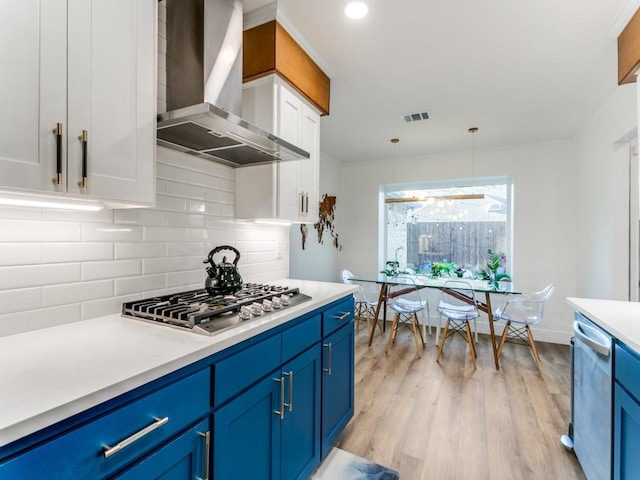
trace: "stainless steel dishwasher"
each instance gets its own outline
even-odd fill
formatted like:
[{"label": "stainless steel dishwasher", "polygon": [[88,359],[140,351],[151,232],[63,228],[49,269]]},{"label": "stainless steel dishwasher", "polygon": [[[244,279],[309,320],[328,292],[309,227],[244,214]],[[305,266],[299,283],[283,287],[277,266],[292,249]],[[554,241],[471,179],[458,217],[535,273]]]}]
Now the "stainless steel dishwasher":
[{"label": "stainless steel dishwasher", "polygon": [[569,434],[561,439],[562,445],[573,449],[588,480],[599,480],[611,478],[612,454],[612,362],[612,337],[580,313],[576,313],[573,325],[574,336],[572,340],[572,388],[571,423],[569,427]]}]

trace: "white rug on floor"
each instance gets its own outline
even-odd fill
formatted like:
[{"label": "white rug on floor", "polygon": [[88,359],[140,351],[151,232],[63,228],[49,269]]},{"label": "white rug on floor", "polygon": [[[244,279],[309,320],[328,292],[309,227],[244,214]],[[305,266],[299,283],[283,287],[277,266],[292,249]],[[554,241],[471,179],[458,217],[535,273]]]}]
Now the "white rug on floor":
[{"label": "white rug on floor", "polygon": [[313,476],[311,480],[398,480],[399,476],[397,472],[393,470],[375,463],[340,449],[334,447],[320,466]]}]

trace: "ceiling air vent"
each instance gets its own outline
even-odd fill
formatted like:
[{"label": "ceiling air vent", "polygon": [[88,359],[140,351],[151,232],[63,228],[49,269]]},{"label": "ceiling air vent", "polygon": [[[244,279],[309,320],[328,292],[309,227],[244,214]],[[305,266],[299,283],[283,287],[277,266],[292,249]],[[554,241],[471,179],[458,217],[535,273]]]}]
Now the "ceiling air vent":
[{"label": "ceiling air vent", "polygon": [[426,112],[411,113],[402,115],[402,118],[405,123],[410,123],[429,119],[429,113],[425,111]]}]

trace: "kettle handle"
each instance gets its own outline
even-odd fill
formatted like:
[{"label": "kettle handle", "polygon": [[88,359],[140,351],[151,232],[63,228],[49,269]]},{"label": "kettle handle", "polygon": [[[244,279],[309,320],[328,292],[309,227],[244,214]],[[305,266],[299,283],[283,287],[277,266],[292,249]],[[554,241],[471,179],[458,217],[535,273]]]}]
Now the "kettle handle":
[{"label": "kettle handle", "polygon": [[203,263],[210,263],[212,268],[216,269],[216,265],[213,260],[213,256],[217,253],[224,250],[229,250],[234,252],[236,256],[233,262],[234,267],[235,265],[236,267],[240,258],[240,252],[235,248],[231,246],[219,246],[215,248],[208,254],[208,258],[203,261]]}]

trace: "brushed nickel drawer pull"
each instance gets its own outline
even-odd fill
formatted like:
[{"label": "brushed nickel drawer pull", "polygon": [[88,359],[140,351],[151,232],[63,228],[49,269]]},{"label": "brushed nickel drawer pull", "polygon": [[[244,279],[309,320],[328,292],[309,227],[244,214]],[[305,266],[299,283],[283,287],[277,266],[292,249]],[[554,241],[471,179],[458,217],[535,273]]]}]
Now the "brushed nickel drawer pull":
[{"label": "brushed nickel drawer pull", "polygon": [[292,412],[293,408],[293,371],[288,371],[290,372],[284,372],[285,376],[289,377],[289,401],[288,403],[284,403],[284,406],[288,407],[289,412]]},{"label": "brushed nickel drawer pull", "polygon": [[210,430],[204,433],[200,432],[197,434],[204,438],[205,442],[204,449],[205,447],[204,458],[204,477],[195,477],[199,480],[209,480],[209,470],[210,458],[209,454],[210,446]]},{"label": "brushed nickel drawer pull", "polygon": [[324,368],[323,371],[327,373],[328,375],[332,375],[332,345],[333,344],[329,343],[327,344],[323,344],[323,348],[324,347],[328,349],[328,359],[327,364],[328,362],[328,368]]},{"label": "brushed nickel drawer pull", "polygon": [[339,315],[333,315],[332,318],[333,318],[340,321],[345,319],[346,318],[350,315],[350,312],[343,312]]},{"label": "brushed nickel drawer pull", "polygon": [[107,458],[128,446],[129,445],[140,439],[156,429],[164,425],[169,421],[169,417],[160,418],[153,417],[154,421],[155,422],[123,440],[119,443],[113,447],[106,445],[103,446],[104,453],[104,457]]},{"label": "brushed nickel drawer pull", "polygon": [[279,416],[282,421],[284,419],[285,409],[285,404],[284,400],[285,392],[285,384],[284,377],[279,377],[281,378],[275,378],[274,381],[279,383],[280,385],[280,408],[279,410],[275,410],[272,412]]}]

